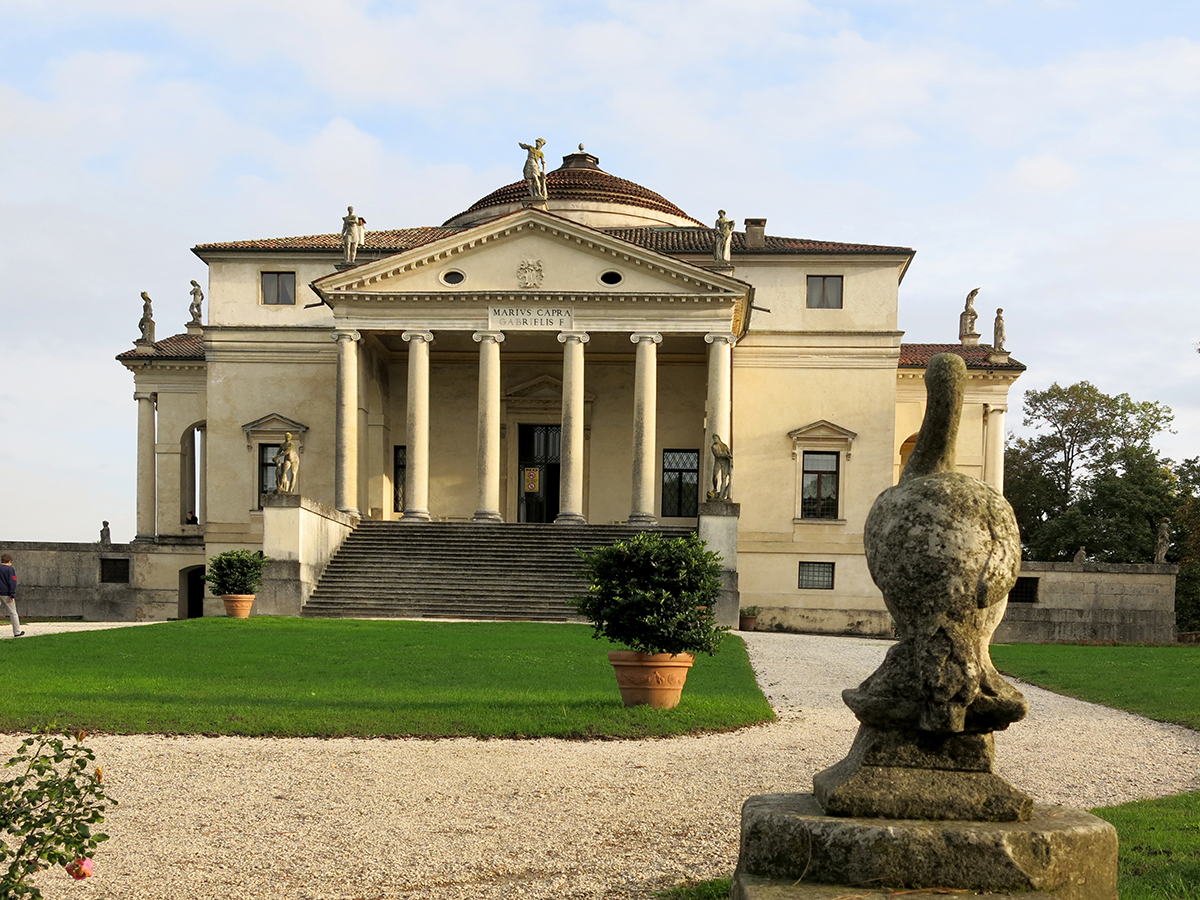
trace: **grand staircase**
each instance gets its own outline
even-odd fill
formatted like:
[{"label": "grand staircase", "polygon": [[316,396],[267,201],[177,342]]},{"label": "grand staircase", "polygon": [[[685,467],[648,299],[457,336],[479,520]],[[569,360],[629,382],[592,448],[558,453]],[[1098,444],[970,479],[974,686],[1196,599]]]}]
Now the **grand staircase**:
[{"label": "grand staircase", "polygon": [[[518,524],[430,523],[416,524],[365,520],[347,538],[323,574],[302,615],[309,617],[338,617],[451,618],[550,621],[580,621],[570,601],[588,589],[575,548],[590,549],[632,536],[638,529],[622,526],[563,526]],[[687,533],[687,528],[658,528],[673,537]]]}]

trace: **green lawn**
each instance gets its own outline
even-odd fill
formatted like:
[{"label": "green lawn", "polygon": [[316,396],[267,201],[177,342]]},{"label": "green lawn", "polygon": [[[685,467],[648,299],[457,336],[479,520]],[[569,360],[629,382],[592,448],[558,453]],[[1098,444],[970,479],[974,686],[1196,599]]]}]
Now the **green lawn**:
[{"label": "green lawn", "polygon": [[451,623],[254,617],[248,620],[206,618],[142,627],[27,638],[3,643],[4,681],[0,694],[0,731],[24,731],[47,721],[95,732],[321,736],[351,736],[632,738],[735,728],[775,718],[756,683],[741,639],[731,634],[716,657],[700,656],[690,674],[680,707],[667,711],[623,707],[605,652],[613,646],[590,638],[590,626],[525,623]]},{"label": "green lawn", "polygon": [[1077,698],[1137,713],[1158,720],[1200,730],[1200,644],[1134,645],[1009,644],[991,646],[992,659],[1001,671],[1042,687]]}]

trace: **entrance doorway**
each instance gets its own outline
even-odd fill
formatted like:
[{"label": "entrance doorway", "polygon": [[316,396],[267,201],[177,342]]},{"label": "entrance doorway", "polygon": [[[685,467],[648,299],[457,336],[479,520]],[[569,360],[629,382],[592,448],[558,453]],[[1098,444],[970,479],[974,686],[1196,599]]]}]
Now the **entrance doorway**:
[{"label": "entrance doorway", "polygon": [[559,511],[561,429],[560,425],[518,424],[518,523],[549,523],[554,521]]},{"label": "entrance doorway", "polygon": [[180,586],[180,600],[178,614],[179,618],[195,618],[202,617],[206,587],[204,579],[205,566],[196,566],[180,570],[179,576]]}]

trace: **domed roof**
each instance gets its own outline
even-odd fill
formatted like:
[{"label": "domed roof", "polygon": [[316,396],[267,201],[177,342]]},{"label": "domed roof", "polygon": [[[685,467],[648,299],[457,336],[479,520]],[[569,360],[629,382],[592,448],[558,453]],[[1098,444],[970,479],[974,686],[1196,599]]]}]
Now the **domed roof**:
[{"label": "domed roof", "polygon": [[[613,227],[655,224],[682,226],[702,225],[661,195],[631,181],[611,175],[598,167],[598,158],[584,151],[580,144],[580,151],[564,156],[562,167],[546,173],[547,210],[595,227]],[[446,222],[444,226],[457,227],[478,224],[522,208],[529,197],[527,181],[519,180],[492,192]]]}]

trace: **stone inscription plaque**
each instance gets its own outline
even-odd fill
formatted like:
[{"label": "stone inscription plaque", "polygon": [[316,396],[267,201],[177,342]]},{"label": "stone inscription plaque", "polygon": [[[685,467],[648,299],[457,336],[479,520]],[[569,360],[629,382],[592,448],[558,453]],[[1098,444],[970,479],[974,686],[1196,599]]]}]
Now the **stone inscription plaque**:
[{"label": "stone inscription plaque", "polygon": [[573,330],[573,311],[571,307],[556,306],[552,307],[489,305],[488,330],[503,331],[540,330],[567,331]]}]

